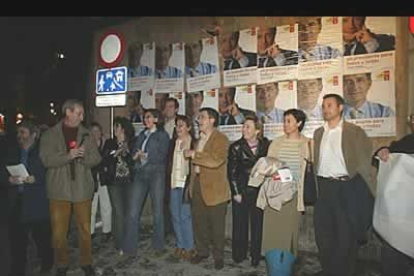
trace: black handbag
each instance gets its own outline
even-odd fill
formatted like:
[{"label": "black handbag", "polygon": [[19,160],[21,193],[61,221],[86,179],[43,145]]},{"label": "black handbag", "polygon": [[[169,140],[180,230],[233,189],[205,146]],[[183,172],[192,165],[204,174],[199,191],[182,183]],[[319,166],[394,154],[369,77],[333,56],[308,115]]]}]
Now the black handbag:
[{"label": "black handbag", "polygon": [[312,158],[311,159],[312,154],[311,150],[310,141],[308,143],[309,159],[306,159],[306,162],[304,178],[304,192],[303,197],[305,206],[313,206],[315,203],[317,199],[317,187],[316,180],[314,172],[313,163],[311,162]]}]

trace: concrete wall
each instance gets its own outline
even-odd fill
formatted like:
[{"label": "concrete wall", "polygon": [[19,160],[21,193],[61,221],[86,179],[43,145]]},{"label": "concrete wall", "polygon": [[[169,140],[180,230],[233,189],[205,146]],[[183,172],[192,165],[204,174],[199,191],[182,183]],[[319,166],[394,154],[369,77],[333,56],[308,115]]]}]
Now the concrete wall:
[{"label": "concrete wall", "polygon": [[[210,28],[213,24],[221,26],[224,31],[233,31],[256,26],[271,26],[296,23],[297,17],[141,17],[119,26],[114,26],[115,29],[123,33],[126,38],[130,40],[134,39],[144,42],[161,42],[165,41],[174,42],[188,42],[209,36],[200,29],[205,28]],[[408,131],[406,121],[409,111],[413,111],[414,106],[413,99],[414,80],[410,77],[413,73],[414,63],[414,43],[408,28],[408,17],[396,17],[397,26],[396,41],[396,67],[395,71],[396,87],[397,137],[371,138],[375,149],[405,135]],[[109,134],[110,124],[109,108],[94,108],[94,102],[93,98],[95,86],[95,73],[98,68],[98,56],[99,38],[108,30],[101,30],[95,34],[94,45],[91,53],[94,58],[90,73],[90,86],[88,90],[89,99],[88,104],[92,111],[92,116],[103,125],[105,132]],[[316,248],[314,239],[313,220],[313,208],[309,207],[302,218],[300,241],[301,250],[315,252]],[[378,241],[371,232],[370,242],[360,251],[361,257],[375,259],[379,258]],[[227,235],[231,237],[231,205],[227,217]],[[115,108],[115,116],[125,116],[125,108]],[[147,207],[143,214],[149,215],[151,209]],[[126,64],[126,55],[121,64]]]}]

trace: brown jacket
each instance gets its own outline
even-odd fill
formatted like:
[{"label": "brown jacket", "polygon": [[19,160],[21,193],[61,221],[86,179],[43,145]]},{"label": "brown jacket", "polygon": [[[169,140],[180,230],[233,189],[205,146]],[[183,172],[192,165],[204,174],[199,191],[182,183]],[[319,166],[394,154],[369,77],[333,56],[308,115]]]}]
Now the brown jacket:
[{"label": "brown jacket", "polygon": [[[371,159],[373,151],[372,143],[362,128],[354,124],[343,121],[342,142],[342,150],[346,167],[350,177],[354,177],[357,173],[360,174],[369,186],[372,192],[374,192],[374,183],[371,177],[370,171],[371,169]],[[314,163],[316,175],[318,174],[320,146],[324,131],[324,127],[319,127],[314,134]]]},{"label": "brown jacket", "polygon": [[228,138],[223,134],[217,130],[214,130],[206,143],[202,152],[196,152],[193,160],[192,161],[190,184],[189,191],[191,198],[195,176],[196,176],[194,168],[197,164],[200,168],[200,185],[202,196],[206,205],[209,206],[214,206],[230,200],[230,189],[227,177],[227,161],[229,142]]}]

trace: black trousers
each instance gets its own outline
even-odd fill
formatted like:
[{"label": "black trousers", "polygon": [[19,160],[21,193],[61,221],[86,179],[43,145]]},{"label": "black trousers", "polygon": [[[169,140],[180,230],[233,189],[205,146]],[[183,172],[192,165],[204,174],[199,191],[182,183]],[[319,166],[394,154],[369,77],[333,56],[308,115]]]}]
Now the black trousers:
[{"label": "black trousers", "polygon": [[383,242],[381,250],[381,276],[414,276],[414,259],[408,256],[394,248],[385,242]]},{"label": "black trousers", "polygon": [[263,223],[263,210],[256,207],[256,203],[258,194],[258,188],[248,187],[246,191],[242,196],[242,201],[239,203],[232,199],[232,222],[233,226],[232,231],[232,257],[235,262],[239,262],[243,260],[247,257],[248,245],[248,239],[249,221],[250,223],[250,257],[255,260],[260,260],[261,254]]},{"label": "black trousers", "polygon": [[51,232],[51,227],[50,220],[46,220],[27,222],[21,222],[18,220],[19,216],[19,210],[16,210],[10,221],[9,228],[10,248],[12,259],[11,272],[10,276],[24,276],[25,272],[29,234],[30,233],[36,245],[38,254],[41,260],[41,270],[48,270],[52,268],[53,264],[53,252],[51,240],[52,239]]},{"label": "black trousers", "polygon": [[350,181],[334,181],[323,179],[318,177],[319,195],[318,199],[315,205],[314,214],[315,236],[318,249],[318,257],[325,275],[346,276],[353,275],[355,269],[358,246],[357,239],[346,216],[345,210],[340,205],[339,193],[341,185],[347,185]]}]

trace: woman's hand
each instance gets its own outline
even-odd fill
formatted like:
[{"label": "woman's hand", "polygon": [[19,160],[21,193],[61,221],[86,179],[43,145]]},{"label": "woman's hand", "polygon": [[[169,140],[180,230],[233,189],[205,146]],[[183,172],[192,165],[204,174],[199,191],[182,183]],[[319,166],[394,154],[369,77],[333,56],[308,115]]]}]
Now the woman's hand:
[{"label": "woman's hand", "polygon": [[388,148],[384,148],[380,150],[377,154],[377,155],[382,161],[387,162],[389,158],[389,153],[390,153]]}]

